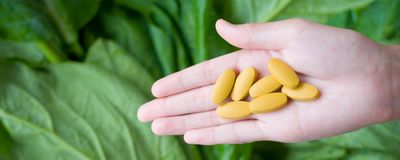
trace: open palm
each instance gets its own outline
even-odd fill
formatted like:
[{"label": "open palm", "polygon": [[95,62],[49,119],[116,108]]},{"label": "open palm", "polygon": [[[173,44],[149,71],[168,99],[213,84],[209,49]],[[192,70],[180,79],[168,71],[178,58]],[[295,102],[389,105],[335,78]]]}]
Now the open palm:
[{"label": "open palm", "polygon": [[[370,124],[381,122],[392,118],[392,111],[389,99],[391,95],[388,69],[391,61],[390,55],[385,53],[385,47],[375,43],[355,32],[316,24],[298,19],[292,19],[283,21],[268,23],[233,25],[221,20],[217,21],[216,27],[218,32],[226,41],[242,49],[241,50],[204,62],[168,76],[158,81],[153,85],[152,92],[156,99],[145,104],[138,110],[138,117],[142,122],[153,121],[152,126],[153,132],[160,135],[185,135],[185,141],[189,143],[204,144],[239,143],[263,140],[294,142],[322,138],[354,130]],[[238,72],[249,66],[253,67],[259,72],[259,79],[269,74],[267,62],[271,57],[279,58],[286,62],[299,74],[302,81],[311,83],[317,86],[321,93],[320,99],[310,102],[290,101],[286,107],[275,112],[262,114],[256,114],[247,119],[236,121],[219,118],[214,110],[217,106],[211,103],[211,93],[213,84],[221,73],[226,69],[234,69]]]}]

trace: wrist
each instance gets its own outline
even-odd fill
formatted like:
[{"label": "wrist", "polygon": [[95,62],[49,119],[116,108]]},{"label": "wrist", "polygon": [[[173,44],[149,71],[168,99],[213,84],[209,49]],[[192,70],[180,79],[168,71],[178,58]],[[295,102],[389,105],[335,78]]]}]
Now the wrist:
[{"label": "wrist", "polygon": [[400,45],[390,45],[386,46],[387,50],[388,50],[388,54],[391,60],[391,62],[389,76],[391,84],[390,91],[391,97],[390,97],[392,102],[390,103],[393,104],[389,107],[391,107],[392,115],[389,120],[391,120],[400,119]]}]

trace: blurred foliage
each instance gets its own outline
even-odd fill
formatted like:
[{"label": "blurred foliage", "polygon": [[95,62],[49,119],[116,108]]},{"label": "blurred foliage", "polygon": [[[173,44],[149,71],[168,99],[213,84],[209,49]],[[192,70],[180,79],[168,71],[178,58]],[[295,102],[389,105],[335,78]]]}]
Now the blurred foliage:
[{"label": "blurred foliage", "polygon": [[253,159],[397,159],[400,155],[400,122],[395,122],[373,126],[340,136],[309,142],[288,144],[273,142],[258,142],[249,144],[204,146],[187,145],[178,137],[167,136],[163,137],[153,135],[148,124],[141,124],[135,116],[138,106],[152,98],[150,92],[150,86],[156,79],[189,66],[237,50],[219,38],[214,28],[214,23],[219,17],[235,23],[265,22],[297,17],[328,25],[356,30],[370,38],[381,43],[400,43],[400,0],[212,0],[0,0],[0,160],[21,159],[176,159],[242,160]]}]

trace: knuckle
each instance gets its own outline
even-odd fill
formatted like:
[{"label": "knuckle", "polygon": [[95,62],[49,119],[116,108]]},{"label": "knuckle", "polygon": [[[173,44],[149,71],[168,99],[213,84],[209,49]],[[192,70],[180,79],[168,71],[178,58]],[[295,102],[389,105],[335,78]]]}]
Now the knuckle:
[{"label": "knuckle", "polygon": [[286,143],[293,143],[301,141],[300,140],[299,136],[295,135],[297,134],[292,134],[294,135],[287,136],[281,139],[280,141]]},{"label": "knuckle", "polygon": [[248,35],[242,36],[245,37],[242,42],[244,46],[250,46],[250,47],[252,46],[254,42],[253,41],[255,35],[257,31],[256,31],[260,26],[260,24],[258,23],[252,23],[248,24],[244,24],[243,27],[243,29],[247,32],[243,32],[247,34]]},{"label": "knuckle", "polygon": [[289,143],[299,142],[305,140],[303,135],[296,129],[291,129],[286,131],[287,134],[281,134],[281,136],[279,136],[278,141],[282,142]]},{"label": "knuckle", "polygon": [[288,35],[291,36],[295,36],[302,32],[305,29],[311,26],[312,24],[312,23],[306,20],[298,18],[295,18],[287,20],[288,31]]},{"label": "knuckle", "polygon": [[171,106],[170,98],[162,98],[164,99],[160,99],[162,106],[161,108],[160,106],[161,114],[164,115],[168,115],[170,114],[168,109],[165,108],[169,108],[167,107]]},{"label": "knuckle", "polygon": [[213,77],[212,74],[214,74],[214,70],[213,68],[210,60],[206,60],[208,61],[203,62],[202,69],[202,73],[206,78],[206,80],[210,82],[212,81],[211,77]]},{"label": "knuckle", "polygon": [[348,35],[350,39],[354,40],[355,41],[361,41],[365,39],[365,38],[361,33],[351,30],[347,29],[346,28],[344,32],[348,32],[345,34]]},{"label": "knuckle", "polygon": [[311,24],[311,22],[304,19],[298,18],[292,18],[288,20],[288,23],[292,24],[290,25],[299,26],[306,26]]},{"label": "knuckle", "polygon": [[245,142],[241,136],[240,135],[240,130],[236,123],[234,123],[230,126],[232,127],[230,128],[234,139],[233,142],[238,144],[242,144],[245,143]]},{"label": "knuckle", "polygon": [[381,123],[390,121],[394,120],[394,113],[396,112],[392,111],[395,109],[391,107],[386,107],[382,109],[382,108],[377,109],[373,114],[375,113],[378,116],[374,116],[373,120],[371,121],[374,123]]}]

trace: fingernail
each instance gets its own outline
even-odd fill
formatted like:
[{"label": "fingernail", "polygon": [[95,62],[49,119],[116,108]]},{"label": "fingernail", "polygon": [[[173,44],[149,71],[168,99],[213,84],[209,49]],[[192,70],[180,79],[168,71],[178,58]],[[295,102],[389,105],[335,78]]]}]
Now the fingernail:
[{"label": "fingernail", "polygon": [[143,122],[147,122],[148,120],[149,112],[147,108],[144,106],[147,104],[143,104],[138,110],[137,113],[137,117],[139,121]]},{"label": "fingernail", "polygon": [[158,119],[154,120],[151,126],[151,128],[154,134],[159,135],[163,135],[165,134],[165,130],[167,129],[169,125],[167,121],[157,120]]},{"label": "fingernail", "polygon": [[151,88],[151,92],[154,97],[161,97],[162,95],[160,92],[158,85],[159,81],[155,81],[157,82],[154,82]]},{"label": "fingernail", "polygon": [[190,144],[194,144],[198,143],[200,139],[200,135],[198,133],[191,131],[189,131],[185,133],[184,138],[185,142]]}]

